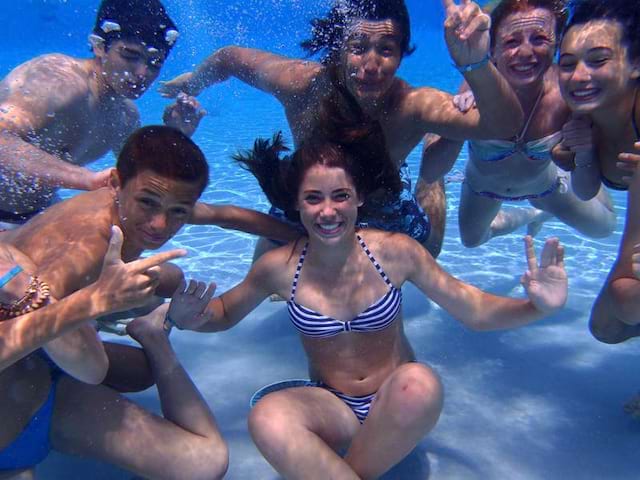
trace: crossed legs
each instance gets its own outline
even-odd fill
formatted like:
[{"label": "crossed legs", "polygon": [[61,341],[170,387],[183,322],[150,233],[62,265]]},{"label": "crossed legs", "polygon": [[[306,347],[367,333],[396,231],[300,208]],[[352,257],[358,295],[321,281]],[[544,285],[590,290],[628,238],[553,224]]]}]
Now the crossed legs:
[{"label": "crossed legs", "polygon": [[[378,391],[367,418],[361,426],[354,414],[342,401],[325,389],[314,387],[292,388],[269,394],[254,407],[249,418],[249,429],[255,443],[270,464],[286,479],[363,479],[376,478],[402,460],[435,425],[442,409],[443,395],[441,383],[433,371],[427,366],[417,363],[408,363],[399,367],[387,378]],[[343,458],[337,453],[346,450]]]}]

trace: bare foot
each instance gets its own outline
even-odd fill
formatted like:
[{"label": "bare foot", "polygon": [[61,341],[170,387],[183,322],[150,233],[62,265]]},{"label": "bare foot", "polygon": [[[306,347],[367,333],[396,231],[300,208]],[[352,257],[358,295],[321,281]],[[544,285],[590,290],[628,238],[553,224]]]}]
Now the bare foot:
[{"label": "bare foot", "polygon": [[165,317],[170,303],[167,302],[146,315],[138,317],[129,323],[126,328],[127,333],[134,339],[144,346],[145,340],[151,337],[156,337],[160,334],[166,337],[166,332],[164,328]]}]

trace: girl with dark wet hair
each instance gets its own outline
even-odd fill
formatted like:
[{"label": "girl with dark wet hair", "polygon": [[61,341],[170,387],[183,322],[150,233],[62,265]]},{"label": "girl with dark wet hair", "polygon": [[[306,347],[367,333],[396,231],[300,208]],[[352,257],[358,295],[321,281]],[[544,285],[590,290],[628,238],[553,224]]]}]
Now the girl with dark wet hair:
[{"label": "girl with dark wet hair", "polygon": [[[218,298],[189,292],[179,293],[168,314],[180,327],[204,332],[231,329],[272,293],[287,299],[287,310],[294,328],[298,330],[309,364],[309,379],[284,381],[266,386],[253,396],[249,425],[251,436],[266,459],[284,478],[351,479],[378,478],[407,455],[437,423],[443,404],[442,384],[434,371],[416,358],[402,327],[402,284],[410,282],[470,328],[480,330],[511,328],[534,321],[564,305],[567,286],[563,263],[563,251],[556,238],[547,241],[538,267],[531,238],[525,239],[529,271],[522,277],[529,299],[514,299],[487,294],[446,274],[420,244],[404,234],[357,227],[358,210],[366,204],[368,195],[382,184],[397,189],[397,174],[374,175],[384,169],[384,159],[375,163],[380,145],[364,130],[350,137],[326,138],[316,130],[285,162],[280,157],[285,149],[278,134],[272,141],[257,140],[253,150],[235,157],[256,176],[270,200],[285,211],[290,218],[299,217],[307,234],[300,240],[265,253],[254,264],[245,280]],[[180,305],[200,304],[203,312],[182,314]],[[203,292],[207,286],[200,284],[196,290]]]},{"label": "girl with dark wet hair", "polygon": [[625,226],[617,259],[592,309],[590,323],[590,329],[595,338],[606,343],[619,343],[640,335],[640,176],[638,172],[640,141],[640,97],[638,93],[640,74],[640,5],[638,1],[616,0],[601,1],[585,0],[572,3],[570,17],[561,42],[559,64],[560,85],[563,96],[573,113],[573,119],[565,126],[563,144],[566,156],[557,160],[562,167],[571,170],[575,185],[589,195],[603,183],[609,188],[628,192]]},{"label": "girl with dark wet hair", "polygon": [[[276,97],[283,105],[296,145],[301,145],[322,121],[318,114],[323,101],[327,100],[342,108],[356,107],[372,120],[380,122],[393,164],[402,176],[403,190],[377,207],[371,201],[369,226],[407,233],[420,242],[434,255],[439,254],[444,228],[444,197],[442,187],[438,182],[428,187],[423,181],[414,195],[405,159],[428,131],[459,138],[482,138],[515,134],[522,119],[522,112],[511,90],[488,60],[489,36],[489,19],[474,2],[464,0],[457,6],[453,0],[442,0],[446,13],[445,36],[454,63],[468,81],[478,100],[478,110],[464,115],[451,104],[451,95],[434,89],[412,87],[395,75],[403,58],[412,51],[408,13],[403,0],[349,0],[336,2],[326,17],[314,20],[312,37],[301,45],[310,54],[323,54],[320,62],[306,61],[279,56],[265,51],[231,46],[216,51],[193,71],[163,84],[160,91],[166,96],[175,96],[182,92],[196,95],[210,85],[235,77]],[[262,240],[255,255],[274,245]]]}]

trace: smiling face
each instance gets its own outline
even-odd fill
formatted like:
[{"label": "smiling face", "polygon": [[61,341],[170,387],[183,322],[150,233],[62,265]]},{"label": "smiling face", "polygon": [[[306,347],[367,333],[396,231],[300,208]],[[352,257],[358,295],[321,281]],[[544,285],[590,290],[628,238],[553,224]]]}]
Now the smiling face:
[{"label": "smiling face", "polygon": [[392,85],[402,58],[401,42],[402,38],[401,32],[396,22],[389,20],[372,21],[368,20],[356,20],[349,29],[343,48],[341,56],[341,62],[344,74],[345,84],[350,93],[354,96],[363,107],[374,106],[381,101]]},{"label": "smiling face", "polygon": [[137,99],[145,92],[158,76],[165,59],[164,53],[153,49],[149,49],[140,42],[125,40],[113,40],[106,50],[103,44],[93,50],[100,61],[103,77],[106,84],[116,95],[131,99]]},{"label": "smiling face", "polygon": [[552,64],[556,45],[555,33],[556,25],[556,19],[551,11],[541,8],[535,8],[520,12],[515,12],[509,15],[501,22],[496,31],[496,40],[494,48],[493,57],[499,70],[514,88],[523,87],[541,81],[545,73]]},{"label": "smiling face", "polygon": [[316,164],[307,170],[300,187],[297,200],[301,221],[311,238],[316,238],[325,243],[333,243],[347,237],[351,239],[354,231],[359,207],[363,204],[358,195],[353,182],[349,175],[341,168]]},{"label": "smiling face", "polygon": [[621,43],[622,35],[622,27],[618,22],[607,20],[597,20],[571,27],[564,36],[561,46],[559,65],[560,88],[565,101],[574,112],[588,114],[604,107],[614,107],[629,98],[633,93],[639,72],[629,60],[626,47]]},{"label": "smiling face", "polygon": [[188,220],[199,197],[201,189],[199,183],[177,180],[159,175],[149,170],[143,170],[132,178],[122,187],[116,176],[114,183],[121,226],[123,230],[126,244],[132,248],[141,250],[148,249],[157,249],[173,237]]}]

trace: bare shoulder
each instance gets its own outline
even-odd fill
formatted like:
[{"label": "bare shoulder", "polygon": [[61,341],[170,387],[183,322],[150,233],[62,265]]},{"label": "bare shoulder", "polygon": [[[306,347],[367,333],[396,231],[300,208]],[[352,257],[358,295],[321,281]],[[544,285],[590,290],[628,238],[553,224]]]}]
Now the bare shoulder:
[{"label": "bare shoulder", "polygon": [[[113,222],[112,214],[113,196],[107,187],[94,191],[81,193],[65,201],[55,204],[20,228],[10,232],[15,232],[14,244],[34,246],[43,245],[48,250],[57,254],[62,250],[67,250],[70,246],[85,243],[89,246],[99,246],[99,240],[109,240],[111,226]],[[25,251],[26,255],[33,256],[31,252]]]},{"label": "bare shoulder", "polygon": [[260,257],[254,264],[252,268],[252,275],[255,281],[268,285],[270,290],[274,292],[280,292],[287,291],[290,287],[298,260],[306,242],[302,239],[300,239],[269,251]]},{"label": "bare shoulder", "polygon": [[[45,121],[48,115],[54,114],[64,109],[72,108],[76,105],[86,104],[91,95],[89,76],[83,64],[87,60],[81,60],[61,54],[50,54],[37,57],[17,67],[6,76],[0,83],[0,102],[3,114],[0,121],[4,123],[14,123],[21,127],[21,121],[33,124]],[[12,122],[14,116],[29,118],[18,118]]]},{"label": "bare shoulder", "polygon": [[51,207],[20,228],[12,231],[11,243],[31,258],[38,268],[39,275],[49,283],[56,298],[62,298],[70,293],[95,281],[100,271],[111,233],[111,227],[113,220],[109,201],[110,195],[107,188],[83,193]]},{"label": "bare shoulder", "polygon": [[373,229],[363,229],[358,232],[363,239],[369,249],[378,262],[396,285],[402,284],[410,276],[417,264],[424,260],[421,258],[425,256],[431,258],[427,251],[416,241],[407,235],[400,233],[389,232]]},{"label": "bare shoulder", "polygon": [[13,95],[19,95],[28,98],[38,97],[43,98],[63,98],[89,94],[89,75],[83,64],[87,61],[60,54],[49,54],[34,58],[20,65],[10,72],[2,81],[0,88],[0,99]]}]

